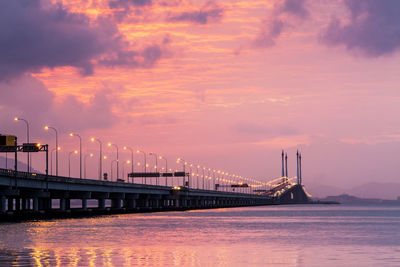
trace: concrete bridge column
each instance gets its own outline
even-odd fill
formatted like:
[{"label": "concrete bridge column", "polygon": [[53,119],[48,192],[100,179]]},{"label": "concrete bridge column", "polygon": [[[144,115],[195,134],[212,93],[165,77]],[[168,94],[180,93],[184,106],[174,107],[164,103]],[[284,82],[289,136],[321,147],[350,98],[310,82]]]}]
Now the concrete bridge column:
[{"label": "concrete bridge column", "polygon": [[64,198],[60,198],[60,209],[61,211],[65,211],[66,209],[66,199]]},{"label": "concrete bridge column", "polygon": [[6,211],[6,198],[3,194],[1,197],[0,195],[0,211],[1,213],[5,213]]},{"label": "concrete bridge column", "polygon": [[153,202],[153,208],[158,208],[159,206],[159,200],[158,199],[154,199]]},{"label": "concrete bridge column", "polygon": [[8,198],[8,211],[13,211],[14,207],[13,200],[13,198]]},{"label": "concrete bridge column", "polygon": [[20,198],[16,198],[15,201],[15,209],[16,211],[20,211],[21,209],[21,199]]},{"label": "concrete bridge column", "polygon": [[21,208],[23,211],[27,210],[27,201],[26,200],[28,199],[24,198],[23,198],[21,199],[22,203]]},{"label": "concrete bridge column", "polygon": [[104,198],[100,198],[99,200],[98,198],[98,209],[104,210],[105,208],[105,199]]},{"label": "concrete bridge column", "polygon": [[34,212],[38,212],[39,210],[39,201],[38,197],[33,197],[33,210]]},{"label": "concrete bridge column", "polygon": [[82,208],[83,210],[87,210],[87,199],[85,198],[83,199],[82,200]]},{"label": "concrete bridge column", "polygon": [[112,202],[111,207],[115,209],[121,209],[121,199],[119,198],[114,198],[116,199],[112,199]]},{"label": "concrete bridge column", "polygon": [[126,199],[125,202],[125,207],[128,209],[135,209],[136,207],[136,199],[130,198],[128,199]]}]

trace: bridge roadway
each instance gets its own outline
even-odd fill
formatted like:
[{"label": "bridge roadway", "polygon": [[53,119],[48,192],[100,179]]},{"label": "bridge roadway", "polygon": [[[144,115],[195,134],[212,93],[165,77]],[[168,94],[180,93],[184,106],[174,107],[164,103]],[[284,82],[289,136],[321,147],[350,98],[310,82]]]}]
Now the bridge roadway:
[{"label": "bridge roadway", "polygon": [[[64,217],[133,212],[179,210],[213,208],[265,205],[273,204],[278,200],[272,196],[233,192],[228,192],[187,188],[182,187],[179,191],[171,187],[120,182],[73,178],[36,174],[0,169],[0,218],[26,219],[39,218]],[[70,201],[78,199],[81,204],[79,208],[73,208]],[[93,207],[88,208],[88,200],[97,204]]]}]

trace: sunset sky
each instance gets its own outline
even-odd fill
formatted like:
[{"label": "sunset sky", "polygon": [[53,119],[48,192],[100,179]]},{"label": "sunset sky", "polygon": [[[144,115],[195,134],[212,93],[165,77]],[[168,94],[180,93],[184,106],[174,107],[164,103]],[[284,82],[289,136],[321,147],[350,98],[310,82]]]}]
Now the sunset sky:
[{"label": "sunset sky", "polygon": [[[400,53],[400,0],[256,0],[252,1],[128,0],[71,0],[67,1],[31,0],[1,0],[0,8],[0,134],[16,134],[21,142],[27,141],[24,123],[12,121],[15,116],[29,120],[31,127],[31,141],[38,141],[54,147],[54,134],[43,130],[45,124],[58,128],[60,141],[60,173],[67,175],[67,153],[78,148],[78,139],[67,136],[71,132],[81,133],[85,152],[98,154],[97,145],[90,142],[91,136],[119,145],[122,160],[130,158],[122,149],[124,145],[165,156],[172,168],[181,168],[175,163],[177,156],[200,165],[266,181],[281,176],[280,153],[283,148],[289,155],[289,176],[296,175],[296,150],[301,151],[303,159],[303,180],[306,186],[319,184],[342,187],[350,187],[370,182],[398,182],[400,178]],[[97,160],[90,160],[89,176],[97,177]],[[104,146],[104,154],[115,157],[115,150]],[[33,168],[44,169],[39,159],[33,159]],[[143,156],[135,154],[135,161],[142,161]],[[105,161],[106,172],[111,162]],[[151,165],[154,158],[147,156]],[[79,175],[75,166],[74,175]]]}]

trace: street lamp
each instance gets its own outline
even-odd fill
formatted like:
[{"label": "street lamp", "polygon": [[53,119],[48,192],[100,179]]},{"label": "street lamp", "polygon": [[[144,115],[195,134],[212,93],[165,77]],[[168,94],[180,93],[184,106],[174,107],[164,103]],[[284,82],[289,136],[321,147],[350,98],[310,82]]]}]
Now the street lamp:
[{"label": "street lamp", "polygon": [[[58,133],[56,129],[56,128],[49,126],[46,125],[44,128],[46,130],[52,129],[55,133],[56,141],[56,148],[58,148]],[[58,149],[56,149],[56,176],[58,176]]]},{"label": "street lamp", "polygon": [[[14,121],[22,121],[26,123],[27,131],[27,143],[29,143],[29,125],[28,121],[22,118],[16,117],[15,116]],[[28,151],[27,156],[27,171],[29,174],[30,170],[30,155]]]},{"label": "street lamp", "polygon": [[86,165],[86,160],[88,156],[91,157],[93,157],[93,153],[91,153],[86,155],[85,154],[84,161],[84,176],[85,180],[87,176],[86,175],[86,168],[87,170]]},{"label": "street lamp", "polygon": [[102,180],[102,158],[103,160],[102,151],[102,142],[98,139],[93,137],[89,140],[91,140],[91,142],[95,142],[95,141],[99,143],[99,180]]},{"label": "street lamp", "polygon": [[[168,164],[167,159],[161,156],[159,156],[160,161],[161,159],[165,160],[165,172],[168,172]],[[168,187],[167,180],[167,176],[165,176],[166,187],[167,185]]]},{"label": "street lamp", "polygon": [[68,175],[70,179],[71,175],[71,173],[70,175],[71,169],[71,155],[74,154],[78,154],[78,152],[79,151],[75,150],[71,152],[69,152],[68,161]]},{"label": "street lamp", "polygon": [[[53,175],[53,156],[52,156],[54,151],[56,151],[56,156],[58,152],[58,151],[62,149],[59,147],[55,148],[53,148],[50,153],[51,163],[51,175]],[[55,174],[58,176],[58,173]]]},{"label": "street lamp", "polygon": [[177,161],[177,163],[182,163],[183,167],[184,176],[183,177],[183,186],[185,186],[185,182],[186,172],[185,168],[187,164],[187,163],[184,159],[180,158],[178,158]]},{"label": "street lamp", "polygon": [[[157,160],[158,158],[157,154],[156,154],[152,152],[150,152],[149,155],[153,155],[155,158],[155,169],[157,173],[158,171],[158,164]],[[158,179],[156,176],[156,185],[158,185]]]},{"label": "street lamp", "polygon": [[[137,149],[136,153],[143,153],[144,157],[144,171],[146,174],[146,166],[147,168],[146,159],[146,153],[144,151],[138,150]],[[144,182],[146,185],[146,177],[144,177]]]},{"label": "street lamp", "polygon": [[131,171],[133,174],[134,170],[134,163],[133,158],[134,150],[132,148],[125,146],[122,148],[125,150],[129,150],[131,153],[131,161],[130,159],[131,167]]},{"label": "street lamp", "polygon": [[117,168],[117,178],[116,178],[118,181],[119,177],[119,152],[118,147],[117,145],[110,142],[108,144],[109,147],[114,146],[116,148],[117,156],[116,160]]},{"label": "street lamp", "polygon": [[[132,163],[130,162],[132,161],[128,160],[125,162],[123,162],[122,169],[122,179],[126,180],[125,179],[125,167],[124,169],[125,163],[128,164]],[[129,182],[128,178],[127,181]]]},{"label": "street lamp", "polygon": [[80,160],[79,159],[80,163],[80,179],[82,179],[82,139],[80,135],[76,133],[70,133],[71,138],[72,137],[75,136],[79,138],[79,142],[80,146],[79,148],[79,152],[80,156],[79,154]]},{"label": "street lamp", "polygon": [[111,163],[111,179],[112,181],[113,173],[113,164],[114,162],[118,163],[118,161],[116,160],[112,160]]}]

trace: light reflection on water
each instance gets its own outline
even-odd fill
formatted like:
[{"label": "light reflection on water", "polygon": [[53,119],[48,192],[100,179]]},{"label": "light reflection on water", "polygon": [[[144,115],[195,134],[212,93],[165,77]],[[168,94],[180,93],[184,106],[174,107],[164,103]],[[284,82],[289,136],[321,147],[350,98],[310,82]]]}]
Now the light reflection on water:
[{"label": "light reflection on water", "polygon": [[277,266],[369,266],[373,265],[386,266],[397,266],[400,261],[400,207],[376,206],[299,206],[273,206],[177,212],[116,215],[91,218],[0,224],[0,266]]}]

